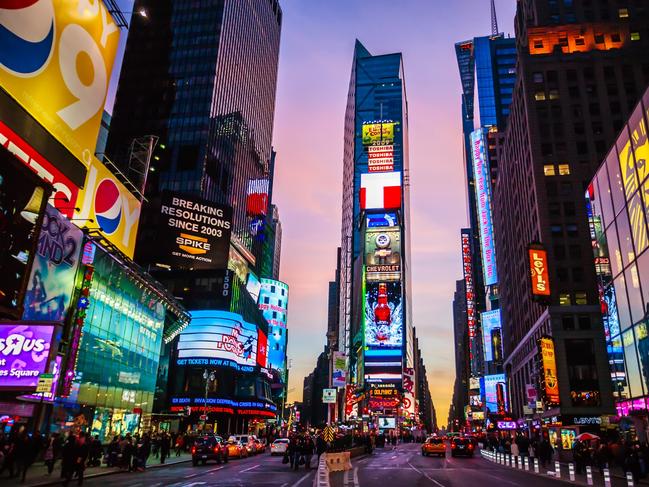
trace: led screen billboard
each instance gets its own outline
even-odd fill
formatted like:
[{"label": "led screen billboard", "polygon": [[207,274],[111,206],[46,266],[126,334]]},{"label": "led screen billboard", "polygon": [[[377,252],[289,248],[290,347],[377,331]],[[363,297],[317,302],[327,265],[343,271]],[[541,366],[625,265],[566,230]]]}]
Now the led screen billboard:
[{"label": "led screen billboard", "polygon": [[155,243],[159,250],[159,260],[175,268],[208,269],[223,269],[227,267],[229,253],[232,222],[232,210],[230,206],[217,204],[198,197],[165,191],[162,195],[160,210],[161,219],[159,241]]},{"label": "led screen billboard", "polygon": [[402,191],[401,178],[401,172],[389,172],[385,173],[365,173],[361,174],[360,197],[360,206],[361,210],[391,209],[393,210],[401,208]]},{"label": "led screen billboard", "polygon": [[508,409],[505,374],[495,374],[493,375],[487,375],[480,379],[481,381],[481,391],[485,399],[485,404],[490,413],[504,414]]},{"label": "led screen billboard", "polygon": [[5,2],[0,12],[0,85],[64,146],[86,165],[90,164],[89,158],[94,154],[109,82],[120,35],[120,31],[102,1],[82,2],[75,0],[35,1]]},{"label": "led screen billboard", "polygon": [[246,286],[247,291],[257,304],[259,297],[261,289],[261,283],[256,275],[251,271],[248,274],[248,280]]},{"label": "led screen billboard", "polygon": [[287,313],[289,292],[289,288],[287,284],[280,281],[270,279],[262,278],[258,304],[259,308],[269,325],[268,346],[268,355],[266,367],[284,372],[286,364],[287,326]]},{"label": "led screen billboard", "polygon": [[22,320],[62,322],[65,318],[73,294],[76,274],[78,267],[84,233],[53,207],[48,205],[46,209],[39,235],[37,247],[25,295],[23,316]]},{"label": "led screen billboard", "polygon": [[401,276],[401,232],[399,228],[385,228],[383,229],[367,229],[365,233],[365,254],[366,278],[368,281],[375,280],[399,280]]},{"label": "led screen billboard", "polygon": [[393,212],[382,212],[376,214],[368,213],[366,216],[366,220],[367,228],[373,228],[394,227],[398,225],[398,221],[397,214]]},{"label": "led screen billboard", "polygon": [[556,360],[554,343],[552,337],[541,337],[538,342],[539,350],[541,357],[542,372],[540,378],[542,383],[541,385],[545,395],[546,404],[555,405],[559,405],[559,393]]},{"label": "led screen billboard", "polygon": [[332,383],[333,387],[345,387],[346,383],[346,362],[346,356],[343,352],[335,351],[333,353],[333,362]]},{"label": "led screen billboard", "polygon": [[14,323],[0,323],[0,389],[34,391],[38,383],[39,376],[47,370],[50,363],[50,355],[56,327],[52,325],[26,322],[18,322]]},{"label": "led screen billboard", "polygon": [[502,354],[501,315],[500,310],[495,310],[481,313],[481,319],[483,343],[484,355],[484,359],[486,362],[497,361],[502,361]]},{"label": "led screen billboard", "polygon": [[269,179],[256,179],[248,181],[246,208],[247,216],[252,216],[267,215],[269,204]]},{"label": "led screen billboard", "polygon": [[256,325],[246,322],[239,314],[215,310],[190,311],[191,323],[181,332],[177,347],[177,365],[184,365],[229,366],[234,367],[241,366],[254,367],[257,363],[257,348],[258,334]]},{"label": "led screen billboard", "polygon": [[491,176],[487,156],[485,134],[483,129],[479,129],[471,133],[472,160],[473,164],[478,222],[479,221],[482,264],[485,285],[489,286],[497,283],[496,255],[495,250],[491,204]]},{"label": "led screen billboard", "polygon": [[465,292],[467,311],[468,334],[470,341],[473,341],[475,337],[476,327],[476,321],[475,298],[473,282],[473,261],[471,249],[471,237],[470,230],[462,230],[461,235],[462,256],[463,266],[463,272],[465,287]]},{"label": "led screen billboard", "polygon": [[394,141],[394,131],[395,123],[390,121],[377,121],[375,122],[364,123],[362,126],[362,141],[363,145],[388,144],[392,144]]},{"label": "led screen billboard", "polygon": [[533,296],[551,296],[550,288],[547,253],[540,245],[533,245],[528,249],[532,291]]},{"label": "led screen billboard", "polygon": [[403,344],[403,322],[401,281],[393,282],[366,282],[365,314],[365,346],[370,347],[393,348],[400,348]]},{"label": "led screen billboard", "polygon": [[386,144],[384,145],[373,145],[368,147],[368,172],[385,172],[394,170],[394,146],[390,144]]}]

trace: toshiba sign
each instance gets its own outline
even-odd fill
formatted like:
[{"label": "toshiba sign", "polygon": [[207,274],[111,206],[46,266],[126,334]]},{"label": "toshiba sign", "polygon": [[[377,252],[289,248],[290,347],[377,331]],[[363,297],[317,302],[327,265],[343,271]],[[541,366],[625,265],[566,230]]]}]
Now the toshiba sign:
[{"label": "toshiba sign", "polygon": [[533,295],[538,296],[550,296],[550,289],[548,267],[547,252],[539,246],[536,245],[529,248],[529,257],[531,277]]}]

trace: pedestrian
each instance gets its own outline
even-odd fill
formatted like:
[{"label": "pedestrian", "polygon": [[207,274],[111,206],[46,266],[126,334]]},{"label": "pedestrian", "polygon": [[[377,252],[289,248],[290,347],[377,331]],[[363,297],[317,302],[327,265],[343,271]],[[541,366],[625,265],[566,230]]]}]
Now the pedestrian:
[{"label": "pedestrian", "polygon": [[103,450],[99,435],[95,435],[90,444],[89,449],[89,457],[88,466],[92,467],[96,467],[101,465],[101,459],[103,455]]},{"label": "pedestrian", "polygon": [[16,437],[16,433],[10,433],[5,436],[3,441],[2,448],[3,458],[4,460],[0,469],[0,476],[6,468],[9,473],[9,478],[14,477],[15,463]]},{"label": "pedestrian", "polygon": [[573,446],[573,458],[575,462],[577,474],[583,474],[585,470],[586,459],[585,456],[586,452],[585,449],[585,445],[581,441],[577,440]]},{"label": "pedestrian", "polygon": [[59,433],[56,432],[49,435],[48,439],[46,440],[44,456],[44,462],[47,468],[47,475],[51,476],[56,462],[59,457],[61,450],[61,441]]},{"label": "pedestrian", "polygon": [[322,453],[326,452],[327,448],[327,444],[323,437],[322,433],[321,433],[317,436],[316,443],[316,452],[318,456],[318,463],[320,462],[320,458],[322,454]]},{"label": "pedestrian", "polygon": [[75,445],[74,453],[75,461],[73,470],[78,480],[77,481],[78,485],[82,485],[86,466],[86,462],[89,456],[90,448],[86,433],[80,432]]},{"label": "pedestrian", "polygon": [[171,439],[169,435],[165,432],[163,432],[160,439],[160,464],[164,464],[167,457],[169,456],[171,447]]},{"label": "pedestrian", "polygon": [[296,434],[293,434],[289,439],[289,444],[287,448],[287,453],[291,469],[294,469],[294,465],[296,461],[296,456],[298,448],[298,438]]},{"label": "pedestrian", "polygon": [[315,445],[312,438],[310,434],[306,434],[305,436],[303,448],[303,453],[305,457],[305,466],[306,470],[310,470],[314,451],[315,449]]},{"label": "pedestrian", "polygon": [[62,460],[61,477],[63,480],[65,486],[72,477],[74,473],[75,459],[75,448],[76,438],[70,431],[62,445]]},{"label": "pedestrian", "polygon": [[42,437],[39,431],[37,430],[31,438],[25,429],[18,442],[19,448],[16,457],[20,465],[21,482],[24,483],[26,479],[26,475],[28,470],[35,461],[42,446]]},{"label": "pedestrian", "polygon": [[513,437],[510,447],[511,455],[515,457],[518,457],[520,452],[519,447],[519,446],[516,439],[514,438]]},{"label": "pedestrian", "polygon": [[176,458],[180,456],[183,449],[184,441],[184,437],[179,434],[176,439],[175,448],[175,452]]}]

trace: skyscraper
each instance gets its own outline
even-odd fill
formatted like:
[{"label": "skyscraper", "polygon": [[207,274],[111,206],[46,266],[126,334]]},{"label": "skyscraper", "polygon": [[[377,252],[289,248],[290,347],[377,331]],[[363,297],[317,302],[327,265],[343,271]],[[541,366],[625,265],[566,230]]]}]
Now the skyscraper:
[{"label": "skyscraper", "polygon": [[517,3],[516,28],[518,70],[507,129],[499,151],[498,176],[494,191],[494,217],[505,359],[514,415],[520,417],[529,412],[530,390],[545,404],[542,416],[565,414],[567,425],[571,414],[595,416],[613,412],[611,386],[592,253],[591,237],[583,202],[583,192],[605,154],[649,80],[649,52],[646,35],[647,9],[637,2],[559,2],[528,0]]},{"label": "skyscraper", "polygon": [[394,400],[383,403],[372,394],[374,388],[392,388],[395,396],[401,387],[404,370],[414,370],[414,335],[411,322],[410,303],[410,277],[408,125],[407,105],[402,55],[398,53],[373,56],[356,40],[345,118],[343,174],[343,196],[341,250],[339,349],[348,355],[349,368],[348,381],[358,390],[366,390],[369,394],[362,407],[396,416],[398,407]]}]

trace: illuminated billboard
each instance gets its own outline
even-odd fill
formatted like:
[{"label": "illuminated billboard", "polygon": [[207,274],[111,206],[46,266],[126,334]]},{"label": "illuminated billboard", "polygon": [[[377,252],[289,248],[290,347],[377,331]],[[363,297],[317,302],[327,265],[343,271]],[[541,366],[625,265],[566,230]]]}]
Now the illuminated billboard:
[{"label": "illuminated billboard", "polygon": [[365,173],[361,174],[360,197],[360,204],[361,210],[384,209],[400,209],[402,196],[401,172],[389,172],[385,173]]},{"label": "illuminated billboard", "polygon": [[470,230],[462,230],[461,235],[462,256],[463,266],[463,273],[465,285],[465,293],[467,309],[467,314],[468,334],[470,341],[474,340],[476,332],[476,317],[475,298],[473,280],[473,263],[471,249],[471,239]]},{"label": "illuminated billboard", "polygon": [[346,368],[347,358],[343,352],[335,351],[334,350],[333,355],[332,387],[345,387],[346,383],[346,374],[347,366]]},{"label": "illuminated billboard", "polygon": [[[257,364],[258,334],[256,325],[246,322],[239,314],[215,310],[190,311],[191,323],[181,332],[177,347],[178,353],[177,365],[213,366],[228,366],[243,370],[249,370]],[[247,367],[249,369],[242,369],[238,366]]]},{"label": "illuminated billboard", "polygon": [[266,367],[271,369],[278,370],[283,373],[286,371],[287,322],[287,315],[289,292],[289,288],[287,284],[280,281],[270,279],[262,278],[258,306],[269,325],[268,346],[268,351]]},{"label": "illuminated billboard", "polygon": [[414,417],[416,409],[415,407],[416,403],[415,396],[415,372],[413,368],[403,368],[403,389],[404,393],[402,403],[402,409],[405,416],[412,418]]},{"label": "illuminated billboard", "polygon": [[532,290],[532,294],[536,296],[551,296],[550,288],[547,252],[539,245],[534,244],[528,249],[529,259]]},{"label": "illuminated billboard", "polygon": [[40,375],[47,371],[50,363],[50,355],[56,327],[52,324],[45,324],[25,322],[17,322],[15,323],[0,323],[0,389],[9,390],[35,391]]},{"label": "illuminated billboard", "polygon": [[198,197],[165,191],[162,195],[160,210],[161,217],[159,239],[156,243],[159,253],[160,261],[177,268],[208,269],[223,269],[227,267],[229,254],[232,222],[232,210],[230,206],[217,204]]},{"label": "illuminated billboard", "polygon": [[403,321],[401,282],[366,282],[365,320],[365,346],[372,347],[399,348],[403,345]]},{"label": "illuminated billboard", "polygon": [[538,341],[539,350],[541,357],[542,370],[540,378],[541,380],[541,388],[545,393],[545,402],[549,405],[558,405],[560,401],[558,383],[556,361],[554,343],[552,337],[541,337]]},{"label": "illuminated billboard", "polygon": [[481,321],[484,355],[485,362],[498,361],[502,361],[502,337],[501,332],[502,328],[501,321],[501,315],[500,310],[495,310],[481,313]]},{"label": "illuminated billboard", "polygon": [[487,375],[481,378],[481,391],[484,395],[485,400],[485,404],[490,413],[504,414],[508,409],[505,374],[495,374],[493,375]]},{"label": "illuminated billboard", "polygon": [[373,214],[367,213],[366,218],[367,228],[373,228],[394,227],[398,225],[398,219],[396,213],[392,212],[380,212],[382,213]]},{"label": "illuminated billboard", "polygon": [[497,275],[495,247],[491,205],[491,178],[486,148],[485,134],[483,129],[479,129],[471,133],[471,142],[475,187],[478,222],[479,221],[482,264],[485,285],[489,286],[497,283]]},{"label": "illuminated billboard", "polygon": [[22,320],[64,322],[71,301],[82,247],[83,233],[53,207],[48,205],[46,209],[38,239],[37,247],[25,295],[23,316]]},{"label": "illuminated billboard", "polygon": [[373,145],[368,147],[368,172],[385,172],[394,170],[394,146],[390,144],[386,144],[384,145]]},{"label": "illuminated billboard", "polygon": [[363,123],[362,128],[362,143],[366,146],[378,144],[392,144],[394,141],[394,129],[395,123],[390,121],[378,121],[376,122]]},{"label": "illuminated billboard", "polygon": [[365,235],[365,255],[366,277],[367,281],[386,280],[399,280],[401,276],[401,232],[399,228],[367,229]]},{"label": "illuminated billboard", "polygon": [[269,179],[255,179],[248,181],[246,208],[247,216],[252,216],[267,215],[269,204]]},{"label": "illuminated billboard", "polygon": [[91,164],[90,158],[94,153],[113,64],[120,33],[103,1],[83,2],[77,0],[33,1],[4,2],[0,14],[0,85],[64,146],[87,166]]}]

